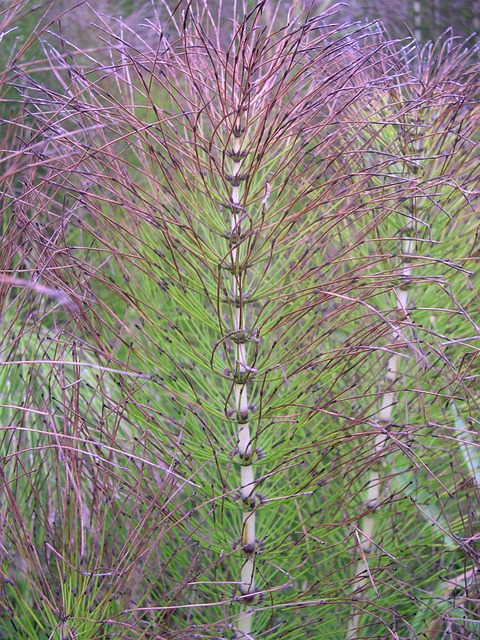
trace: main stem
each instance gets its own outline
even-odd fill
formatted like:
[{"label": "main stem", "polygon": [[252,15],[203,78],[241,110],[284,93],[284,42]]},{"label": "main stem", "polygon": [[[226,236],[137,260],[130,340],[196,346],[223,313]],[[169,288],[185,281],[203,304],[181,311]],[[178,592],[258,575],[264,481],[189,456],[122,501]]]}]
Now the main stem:
[{"label": "main stem", "polygon": [[231,260],[233,273],[232,290],[234,310],[233,317],[234,356],[234,395],[236,407],[237,431],[238,442],[236,451],[241,467],[241,497],[243,508],[241,538],[241,548],[243,556],[239,585],[242,598],[242,610],[237,621],[237,638],[250,639],[254,612],[251,606],[256,590],[254,579],[256,550],[256,539],[255,484],[249,410],[247,384],[251,371],[247,358],[246,342],[251,339],[246,324],[246,312],[244,298],[245,273],[246,265],[242,264],[242,251],[241,246],[243,237],[242,228],[242,209],[240,205],[241,160],[245,155],[242,145],[242,128],[236,124],[233,133],[233,146],[228,155],[233,159],[233,169],[230,179],[232,183],[231,200],[232,213],[231,224]]}]

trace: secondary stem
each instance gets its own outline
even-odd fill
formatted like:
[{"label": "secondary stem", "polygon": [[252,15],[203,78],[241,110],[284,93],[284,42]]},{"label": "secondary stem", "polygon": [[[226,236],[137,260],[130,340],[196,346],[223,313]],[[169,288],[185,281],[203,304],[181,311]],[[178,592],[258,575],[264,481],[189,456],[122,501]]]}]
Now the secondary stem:
[{"label": "secondary stem", "polygon": [[[375,461],[370,470],[366,500],[366,506],[372,510],[361,522],[359,543],[361,556],[357,563],[354,582],[354,591],[360,595],[365,589],[370,581],[374,586],[368,566],[368,557],[374,546],[373,538],[375,531],[375,512],[379,504],[382,488],[381,461],[388,437],[385,430],[391,423],[392,413],[396,394],[393,388],[398,376],[399,353],[394,353],[389,357],[385,379],[385,390],[382,396],[377,420],[381,430],[375,437],[374,452]],[[406,264],[401,267],[400,274],[406,285],[411,275],[410,257],[413,253],[414,241],[409,236],[402,240],[402,252],[405,256]],[[362,613],[360,609],[355,608],[350,615],[346,640],[355,640],[358,636]],[[399,312],[401,320],[405,317],[407,307],[408,291],[404,288],[394,289],[397,300],[396,307]],[[404,341],[400,327],[394,331],[392,349],[398,349],[404,347]],[[409,234],[412,230],[408,227],[405,232]]]}]

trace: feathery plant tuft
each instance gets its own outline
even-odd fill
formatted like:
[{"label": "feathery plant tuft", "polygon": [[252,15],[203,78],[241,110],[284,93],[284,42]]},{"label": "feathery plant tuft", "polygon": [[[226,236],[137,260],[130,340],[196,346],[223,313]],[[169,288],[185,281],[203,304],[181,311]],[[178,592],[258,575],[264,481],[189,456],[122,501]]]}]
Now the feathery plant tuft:
[{"label": "feathery plant tuft", "polygon": [[478,69],[468,51],[451,39],[422,50],[386,40],[379,27],[336,25],[334,13],[313,14],[294,6],[286,17],[270,3],[221,5],[215,13],[203,3],[180,3],[174,11],[164,5],[136,31],[99,15],[90,28],[88,52],[64,36],[62,16],[41,39],[45,60],[12,67],[6,74],[23,106],[1,157],[9,177],[2,183],[3,303],[0,384],[2,420],[2,576],[0,637],[77,638],[408,638],[476,638],[480,622],[477,593],[479,465],[478,438]]}]

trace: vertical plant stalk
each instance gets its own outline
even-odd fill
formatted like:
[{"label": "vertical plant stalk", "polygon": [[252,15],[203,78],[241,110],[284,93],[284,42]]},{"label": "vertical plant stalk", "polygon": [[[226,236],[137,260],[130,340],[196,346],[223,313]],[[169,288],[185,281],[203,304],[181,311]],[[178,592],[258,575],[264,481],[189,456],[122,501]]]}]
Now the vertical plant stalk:
[{"label": "vertical plant stalk", "polygon": [[414,0],[413,5],[414,29],[414,36],[417,41],[420,42],[422,37],[422,32],[421,28],[422,24],[422,8],[420,0]]},{"label": "vertical plant stalk", "polygon": [[241,497],[243,508],[241,538],[241,547],[243,558],[240,576],[240,590],[242,597],[242,611],[238,619],[238,638],[251,638],[253,611],[250,607],[256,589],[254,577],[255,571],[256,541],[256,518],[255,507],[253,453],[249,415],[247,383],[252,369],[247,362],[247,352],[246,345],[249,334],[246,325],[246,310],[244,300],[245,272],[246,264],[242,264],[242,209],[240,204],[241,162],[247,153],[242,147],[242,137],[245,141],[242,127],[237,120],[233,128],[233,149],[228,150],[228,154],[233,161],[233,170],[229,178],[232,184],[231,199],[232,216],[231,221],[231,253],[232,273],[234,365],[233,376],[237,426],[237,452],[241,467]]},{"label": "vertical plant stalk", "polygon": [[[396,393],[394,388],[399,372],[399,358],[398,349],[403,348],[405,344],[402,334],[402,330],[400,326],[394,332],[391,347],[395,352],[389,357],[385,379],[385,389],[381,398],[381,403],[377,419],[380,429],[375,438],[374,449],[374,463],[370,469],[365,506],[372,511],[363,518],[358,536],[358,543],[361,556],[356,565],[354,583],[354,590],[356,594],[361,594],[370,582],[376,592],[375,586],[368,567],[368,557],[373,548],[376,522],[375,512],[379,504],[383,485],[381,472],[382,468],[382,458],[388,438],[385,430],[391,422]],[[411,275],[411,261],[414,251],[415,241],[413,237],[413,228],[409,224],[405,230],[405,235],[401,240],[405,264],[400,267],[399,273],[404,283],[403,287],[395,288],[394,293],[397,299],[396,307],[398,311],[400,324],[407,316],[408,286]],[[355,640],[359,633],[362,613],[360,608],[354,607],[350,615],[346,640]],[[416,207],[415,198],[412,198],[412,212]]]}]

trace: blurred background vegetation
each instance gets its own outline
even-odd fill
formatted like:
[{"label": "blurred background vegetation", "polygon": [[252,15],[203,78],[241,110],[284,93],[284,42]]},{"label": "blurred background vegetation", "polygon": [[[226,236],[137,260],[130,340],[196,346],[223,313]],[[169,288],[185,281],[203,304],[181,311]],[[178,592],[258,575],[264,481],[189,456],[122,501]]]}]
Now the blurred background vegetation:
[{"label": "blurred background vegetation", "polygon": [[[335,22],[360,22],[381,21],[390,37],[395,38],[403,38],[413,35],[422,44],[437,40],[446,30],[451,30],[452,35],[464,38],[472,38],[472,42],[478,41],[480,28],[480,0],[353,0],[343,3],[338,3],[331,0],[303,0],[295,2],[280,0],[274,4],[280,17],[285,18],[290,11],[303,12],[310,11],[314,13],[335,7]],[[33,27],[39,23],[39,17],[44,15],[45,24],[59,17],[62,13],[69,12],[70,19],[63,25],[65,36],[71,39],[83,38],[88,41],[88,21],[94,18],[89,2],[80,0],[56,0],[52,3],[29,0],[21,9],[21,20],[16,23],[15,39],[22,44],[30,35]],[[168,0],[164,3],[152,3],[147,0],[100,0],[91,5],[97,13],[109,20],[108,16],[122,18],[138,32],[138,24],[154,16],[155,12],[164,12],[166,7],[173,11],[179,2]],[[1,12],[14,12],[17,2],[1,2]],[[218,10],[219,0],[209,0],[208,5],[213,15]],[[2,57],[8,56],[9,44],[2,42]],[[234,0],[222,3],[224,12],[229,10],[229,5],[234,5]],[[253,7],[255,3],[250,0],[246,3]],[[274,9],[266,7],[268,12],[273,13]],[[34,50],[30,49],[29,55],[33,55]],[[9,39],[10,47],[13,40]]]},{"label": "blurred background vegetation", "polygon": [[[5,26],[0,44],[0,74],[13,59],[16,63],[43,58],[45,53],[37,37],[45,31],[51,30],[56,33],[61,23],[61,35],[76,47],[87,51],[89,46],[98,49],[97,31],[95,25],[109,29],[120,20],[128,32],[127,39],[135,41],[141,50],[143,37],[148,40],[150,31],[148,24],[157,17],[175,10],[179,3],[171,0],[153,3],[146,0],[99,0],[92,5],[86,0],[69,0],[19,1],[12,0],[0,3],[0,15]],[[285,20],[291,11],[297,14],[310,12],[314,14],[334,7],[335,13],[331,23],[363,23],[379,21],[385,29],[387,37],[396,38],[403,42],[408,38],[414,37],[420,45],[436,41],[446,32],[465,41],[466,45],[472,47],[478,42],[480,35],[480,0],[351,0],[346,3],[338,3],[331,0],[280,0],[274,3],[266,3],[265,18],[267,24],[275,18]],[[212,15],[221,11],[225,16],[236,0],[209,0],[208,5]],[[11,88],[3,85],[0,108],[10,110],[16,94]],[[52,81],[51,75],[43,76],[37,67],[35,73],[40,80],[48,78],[47,83]],[[253,7],[256,2],[248,0],[243,4]],[[62,15],[69,17],[62,21]]]}]

